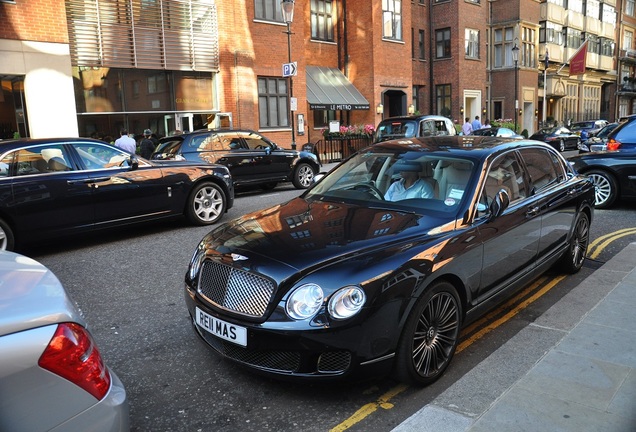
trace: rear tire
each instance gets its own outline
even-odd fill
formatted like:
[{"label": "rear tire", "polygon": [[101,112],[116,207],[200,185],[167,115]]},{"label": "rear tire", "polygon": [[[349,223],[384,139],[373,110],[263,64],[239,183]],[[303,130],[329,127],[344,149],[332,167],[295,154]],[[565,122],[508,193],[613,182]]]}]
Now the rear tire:
[{"label": "rear tire", "polygon": [[4,250],[11,251],[15,250],[15,238],[13,232],[8,224],[4,220],[0,219],[0,250]]},{"label": "rear tire", "polygon": [[227,208],[227,202],[225,194],[219,185],[209,182],[204,182],[195,186],[191,192],[186,204],[186,216],[191,224],[198,225],[206,225],[213,224],[220,220]]},{"label": "rear tire", "polygon": [[429,385],[441,377],[451,360],[457,347],[461,322],[461,304],[455,288],[450,282],[443,281],[432,284],[417,302],[406,322],[398,344],[395,368],[395,375],[401,382],[423,385]]},{"label": "rear tire", "polygon": [[561,264],[560,269],[571,274],[578,272],[582,266],[585,259],[589,243],[589,237],[590,221],[586,213],[580,212],[576,219],[572,235],[568,249],[562,257],[560,262]]},{"label": "rear tire", "polygon": [[595,208],[604,209],[610,207],[615,201],[618,195],[618,188],[617,183],[612,174],[601,170],[590,170],[589,172],[583,173],[592,179],[595,187]]}]

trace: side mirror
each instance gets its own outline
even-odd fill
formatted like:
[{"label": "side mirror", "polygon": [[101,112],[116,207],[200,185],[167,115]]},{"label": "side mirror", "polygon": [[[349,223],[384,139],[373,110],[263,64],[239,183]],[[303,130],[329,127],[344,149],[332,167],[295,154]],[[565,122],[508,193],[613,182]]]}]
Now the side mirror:
[{"label": "side mirror", "polygon": [[137,157],[133,155],[132,154],[128,161],[128,163],[131,168],[131,170],[135,170],[138,169],[139,165],[139,161]]},{"label": "side mirror", "polygon": [[272,150],[273,150],[271,146],[270,148],[269,146],[265,148],[265,152],[267,155],[271,154]]},{"label": "side mirror", "polygon": [[316,174],[312,180],[312,184],[314,184],[318,182],[328,174],[325,172],[321,172],[317,174]]},{"label": "side mirror", "polygon": [[500,216],[508,207],[510,202],[508,193],[504,189],[500,189],[495,196],[493,201],[490,206],[490,220],[494,219]]}]

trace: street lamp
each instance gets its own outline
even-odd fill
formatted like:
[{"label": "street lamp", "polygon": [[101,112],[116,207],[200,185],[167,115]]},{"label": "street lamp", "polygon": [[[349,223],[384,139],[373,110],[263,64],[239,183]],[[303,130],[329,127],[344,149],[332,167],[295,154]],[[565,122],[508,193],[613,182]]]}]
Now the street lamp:
[{"label": "street lamp", "polygon": [[[292,64],[291,49],[291,31],[290,26],[293,21],[294,4],[294,0],[281,0],[281,8],[283,19],[287,26],[288,57],[288,62]],[[293,77],[289,76],[289,104],[291,123],[292,141],[291,146],[292,150],[296,150],[294,113],[292,109],[293,89]]]},{"label": "street lamp", "polygon": [[517,128],[518,106],[518,62],[519,48],[517,44],[517,38],[515,38],[515,43],[512,49],[512,57],[514,62],[515,68],[515,125],[515,133],[517,132]]},{"label": "street lamp", "polygon": [[548,89],[547,76],[547,72],[549,65],[549,52],[547,46],[544,59],[545,66],[544,67],[544,90],[543,105],[542,110],[543,108],[542,121],[542,127],[546,127],[546,122],[547,108],[547,95]]}]

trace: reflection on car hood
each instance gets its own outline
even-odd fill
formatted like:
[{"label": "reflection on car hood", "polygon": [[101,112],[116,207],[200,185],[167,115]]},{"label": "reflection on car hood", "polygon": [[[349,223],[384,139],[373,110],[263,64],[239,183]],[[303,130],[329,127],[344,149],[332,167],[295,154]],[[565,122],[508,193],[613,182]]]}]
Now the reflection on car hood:
[{"label": "reflection on car hood", "polygon": [[54,274],[45,267],[33,259],[14,253],[3,251],[0,255],[0,336],[9,334],[36,327],[62,322],[77,322],[84,324],[83,320],[61,284]]},{"label": "reflection on car hood", "polygon": [[[297,198],[288,203],[253,213],[229,222],[214,230],[203,239],[206,249],[225,255],[235,254],[234,260],[244,260],[243,264],[255,270],[262,265],[271,265],[273,260],[280,263],[279,271],[286,272],[311,269],[329,262],[342,261],[354,255],[369,253],[385,255],[387,247],[414,240],[425,241],[429,231],[448,221],[427,216],[387,209],[363,207],[351,204],[308,200]],[[271,274],[275,278],[283,278],[287,275]]]}]

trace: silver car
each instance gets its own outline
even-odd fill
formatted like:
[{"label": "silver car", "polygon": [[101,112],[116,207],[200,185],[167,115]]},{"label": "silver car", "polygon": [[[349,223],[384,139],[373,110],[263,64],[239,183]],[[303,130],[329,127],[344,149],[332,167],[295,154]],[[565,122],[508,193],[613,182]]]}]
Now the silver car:
[{"label": "silver car", "polygon": [[0,431],[20,432],[53,431],[129,431],[129,405],[125,389],[121,381],[104,363],[92,337],[86,328],[86,322],[55,275],[47,268],[33,259],[12,252],[0,251]]}]

